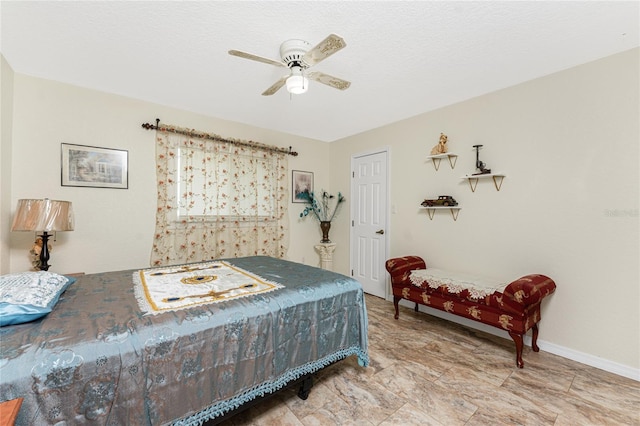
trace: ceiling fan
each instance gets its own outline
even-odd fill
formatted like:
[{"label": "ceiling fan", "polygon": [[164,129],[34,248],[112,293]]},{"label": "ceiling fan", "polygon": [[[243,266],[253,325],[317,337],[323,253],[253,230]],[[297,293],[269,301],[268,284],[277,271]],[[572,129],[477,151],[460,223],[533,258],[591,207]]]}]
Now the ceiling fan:
[{"label": "ceiling fan", "polygon": [[290,74],[284,76],[277,81],[262,93],[263,96],[270,96],[286,85],[289,92],[293,94],[305,93],[308,88],[308,78],[340,90],[345,90],[350,86],[351,82],[320,72],[307,70],[340,50],[346,46],[345,40],[335,34],[331,34],[311,49],[311,43],[297,39],[288,40],[282,43],[280,47],[281,60],[279,61],[236,50],[228,50],[230,55],[265,63],[276,66],[289,68]]}]

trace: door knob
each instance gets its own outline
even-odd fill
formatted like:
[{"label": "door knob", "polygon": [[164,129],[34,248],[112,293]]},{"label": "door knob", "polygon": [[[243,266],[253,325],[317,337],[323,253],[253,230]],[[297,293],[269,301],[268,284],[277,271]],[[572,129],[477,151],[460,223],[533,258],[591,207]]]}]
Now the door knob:
[{"label": "door knob", "polygon": [[376,235],[377,234],[383,235],[384,234],[384,230],[381,229],[381,230],[376,231]]}]

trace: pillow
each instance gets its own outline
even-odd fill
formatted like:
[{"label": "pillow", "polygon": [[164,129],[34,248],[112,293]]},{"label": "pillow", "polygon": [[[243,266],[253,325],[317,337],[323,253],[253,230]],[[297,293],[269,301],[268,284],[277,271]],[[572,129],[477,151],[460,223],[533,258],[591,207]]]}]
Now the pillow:
[{"label": "pillow", "polygon": [[60,296],[68,286],[75,282],[75,278],[60,275],[46,271],[11,274],[0,276],[0,326],[24,323],[32,321],[42,317],[52,311]]}]

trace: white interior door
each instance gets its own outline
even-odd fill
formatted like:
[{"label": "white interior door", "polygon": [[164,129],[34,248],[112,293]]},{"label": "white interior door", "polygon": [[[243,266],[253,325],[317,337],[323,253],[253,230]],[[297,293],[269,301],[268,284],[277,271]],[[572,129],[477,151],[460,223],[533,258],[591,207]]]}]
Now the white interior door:
[{"label": "white interior door", "polygon": [[352,167],[351,204],[352,208],[351,239],[351,266],[352,276],[362,284],[365,292],[377,296],[386,298],[387,292],[385,263],[387,251],[387,205],[388,177],[387,179],[388,151],[379,152],[352,157]]}]

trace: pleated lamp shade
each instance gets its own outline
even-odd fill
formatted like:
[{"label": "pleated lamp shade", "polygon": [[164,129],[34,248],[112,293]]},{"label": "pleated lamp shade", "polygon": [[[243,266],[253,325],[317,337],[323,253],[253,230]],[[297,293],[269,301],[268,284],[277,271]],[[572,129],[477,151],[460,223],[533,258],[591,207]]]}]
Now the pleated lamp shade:
[{"label": "pleated lamp shade", "polygon": [[72,231],[74,228],[74,216],[71,202],[45,199],[20,199],[18,203],[17,209],[13,219],[12,231]]}]

